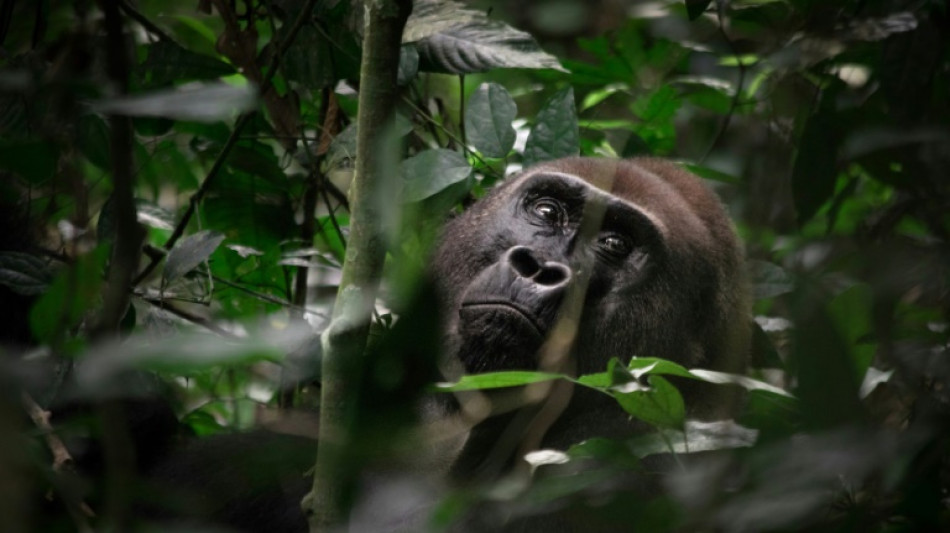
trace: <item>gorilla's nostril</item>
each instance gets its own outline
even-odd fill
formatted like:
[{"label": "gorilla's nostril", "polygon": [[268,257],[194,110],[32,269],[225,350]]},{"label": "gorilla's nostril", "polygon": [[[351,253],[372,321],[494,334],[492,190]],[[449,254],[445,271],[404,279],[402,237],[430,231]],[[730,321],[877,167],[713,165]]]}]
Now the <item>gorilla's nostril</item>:
[{"label": "gorilla's nostril", "polygon": [[552,286],[560,284],[568,280],[570,276],[568,268],[563,264],[552,262],[547,262],[541,269],[539,273],[535,276],[534,281],[541,285]]},{"label": "gorilla's nostril", "polygon": [[538,260],[536,260],[529,249],[525,247],[516,247],[509,252],[509,263],[517,274],[525,278],[530,278],[536,275],[542,268]]}]

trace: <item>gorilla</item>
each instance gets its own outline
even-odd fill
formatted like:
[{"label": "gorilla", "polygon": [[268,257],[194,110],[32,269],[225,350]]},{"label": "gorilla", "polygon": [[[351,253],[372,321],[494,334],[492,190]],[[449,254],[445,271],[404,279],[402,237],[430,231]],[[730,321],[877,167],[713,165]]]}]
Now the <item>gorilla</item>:
[{"label": "gorilla", "polygon": [[[751,313],[742,246],[718,197],[695,176],[671,162],[650,157],[625,160],[574,157],[538,164],[514,176],[446,225],[434,256],[432,273],[448,323],[446,338],[447,351],[455,356],[464,374],[508,370],[548,370],[580,375],[604,371],[611,357],[626,362],[633,356],[660,357],[691,367],[741,373],[749,356]],[[592,437],[625,437],[644,431],[611,398],[592,390],[561,391],[560,411],[545,432],[529,446],[513,444],[500,451],[501,443],[530,438],[530,421],[537,417],[540,408],[486,418],[473,428],[453,468],[455,478],[489,477],[510,466],[515,452],[538,447],[563,449]],[[692,418],[712,418],[727,415],[735,400],[730,389],[682,380],[678,383]]]},{"label": "gorilla", "polygon": [[[719,199],[696,177],[668,161],[646,158],[628,160],[568,158],[535,165],[508,179],[445,226],[427,273],[439,301],[446,377],[505,370],[543,370],[578,375],[602,372],[611,358],[660,357],[693,367],[732,372],[742,371],[748,357],[751,317],[741,245]],[[302,474],[312,465],[316,443],[307,439],[258,432],[198,439],[160,455],[149,451],[154,439],[148,436],[135,453],[154,456],[141,474],[154,494],[172,494],[171,509],[166,498],[154,498],[161,509],[142,509],[143,515],[166,525],[188,526],[214,524],[238,531],[307,531],[300,503],[310,483]],[[430,461],[442,467],[446,484],[463,487],[496,480],[517,468],[525,451],[541,448],[562,449],[594,437],[627,438],[649,429],[631,419],[611,398],[593,390],[571,389],[568,382],[555,382],[539,394],[527,394],[525,388],[486,394],[492,406],[462,432],[462,442],[445,447],[446,460]],[[678,383],[693,418],[713,418],[728,414],[735,399],[726,388],[685,381]],[[486,519],[465,517],[455,531],[570,531],[556,515],[511,522],[493,521],[489,512]],[[419,530],[427,517],[431,502],[420,511],[351,527],[365,531]],[[439,395],[424,410],[443,418],[464,418],[471,413],[468,395],[441,404],[448,395]],[[369,513],[379,512],[370,494]]]}]

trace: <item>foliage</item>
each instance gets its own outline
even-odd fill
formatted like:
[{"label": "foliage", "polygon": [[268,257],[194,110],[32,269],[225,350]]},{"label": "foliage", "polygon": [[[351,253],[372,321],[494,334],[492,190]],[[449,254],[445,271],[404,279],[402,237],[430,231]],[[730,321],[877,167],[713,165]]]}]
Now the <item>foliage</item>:
[{"label": "foliage", "polygon": [[[482,500],[504,500],[518,517],[568,507],[580,523],[623,524],[622,529],[829,530],[938,530],[950,525],[946,503],[949,430],[948,296],[950,67],[947,6],[941,1],[684,0],[629,4],[617,15],[615,2],[539,1],[522,14],[514,2],[492,13],[446,1],[418,1],[402,42],[399,85],[402,89],[393,160],[402,162],[376,200],[388,222],[389,256],[374,343],[387,354],[405,354],[400,343],[431,342],[432,321],[411,321],[426,309],[421,273],[438,224],[521,166],[565,155],[672,157],[709,182],[726,201],[747,244],[756,297],[757,355],[748,376],[723,375],[649,358],[650,354],[621,354],[603,374],[577,377],[523,373],[471,376],[444,391],[537,385],[560,378],[614,397],[633,416],[657,429],[637,442],[590,441],[536,463],[535,482],[524,489],[448,495],[433,514],[433,525],[445,524]],[[118,2],[129,37],[127,80],[103,66],[111,45],[98,10],[88,2],[2,2],[0,32],[0,206],[0,283],[3,356],[0,379],[55,412],[74,373],[78,387],[68,393],[81,401],[130,395],[129,372],[147,372],[172,392],[180,420],[199,436],[255,426],[262,411],[312,404],[321,332],[326,326],[349,235],[348,191],[354,160],[362,8],[349,1],[320,2],[308,13],[302,0],[223,1],[143,0]],[[108,338],[95,332],[116,237],[114,117],[130,117],[137,220],[147,231],[124,319]],[[368,442],[399,432],[385,416],[408,406],[414,361],[380,356],[367,371],[366,402],[380,414],[356,419]],[[643,458],[668,449],[685,463],[698,451],[731,450],[727,466],[684,470],[670,477],[665,495],[645,503],[641,494],[617,489],[618,477],[643,468]],[[734,425],[696,426],[672,381],[695,380],[746,390],[744,410]],[[5,413],[22,410],[18,391],[1,399],[0,430],[20,433],[44,449],[40,431]],[[572,10],[605,14],[573,34],[549,15]],[[9,524],[48,525],[26,513]],[[67,500],[69,488],[50,483]],[[501,20],[523,21],[521,31]]]}]

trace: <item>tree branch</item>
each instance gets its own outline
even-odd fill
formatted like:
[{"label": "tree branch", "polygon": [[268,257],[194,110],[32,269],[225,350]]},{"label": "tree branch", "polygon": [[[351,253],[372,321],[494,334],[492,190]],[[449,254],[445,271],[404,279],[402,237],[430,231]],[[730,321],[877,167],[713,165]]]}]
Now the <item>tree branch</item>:
[{"label": "tree branch", "polygon": [[379,190],[379,183],[391,175],[391,169],[384,168],[387,141],[398,97],[397,73],[402,32],[412,8],[412,0],[370,0],[366,5],[365,25],[360,78],[356,171],[351,189],[351,212],[350,237],[331,325],[324,335],[324,354],[322,370],[320,440],[312,490],[302,503],[309,512],[310,531],[317,533],[327,531],[344,522],[346,496],[351,492],[357,471],[351,453],[350,436],[355,415],[363,355],[385,256],[385,248],[375,194]]}]

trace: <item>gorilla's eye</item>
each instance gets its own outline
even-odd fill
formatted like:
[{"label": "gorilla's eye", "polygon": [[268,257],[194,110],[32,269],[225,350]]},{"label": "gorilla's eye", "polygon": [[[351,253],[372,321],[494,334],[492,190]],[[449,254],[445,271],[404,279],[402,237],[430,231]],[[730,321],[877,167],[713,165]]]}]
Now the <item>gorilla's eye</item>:
[{"label": "gorilla's eye", "polygon": [[608,234],[610,235],[603,236],[597,241],[601,249],[613,256],[619,257],[623,257],[631,253],[632,249],[632,245],[629,239],[623,236],[615,234]]},{"label": "gorilla's eye", "polygon": [[532,213],[547,224],[554,226],[563,226],[567,220],[567,214],[562,204],[554,199],[547,197],[543,197],[534,200],[530,203],[529,208]]}]

